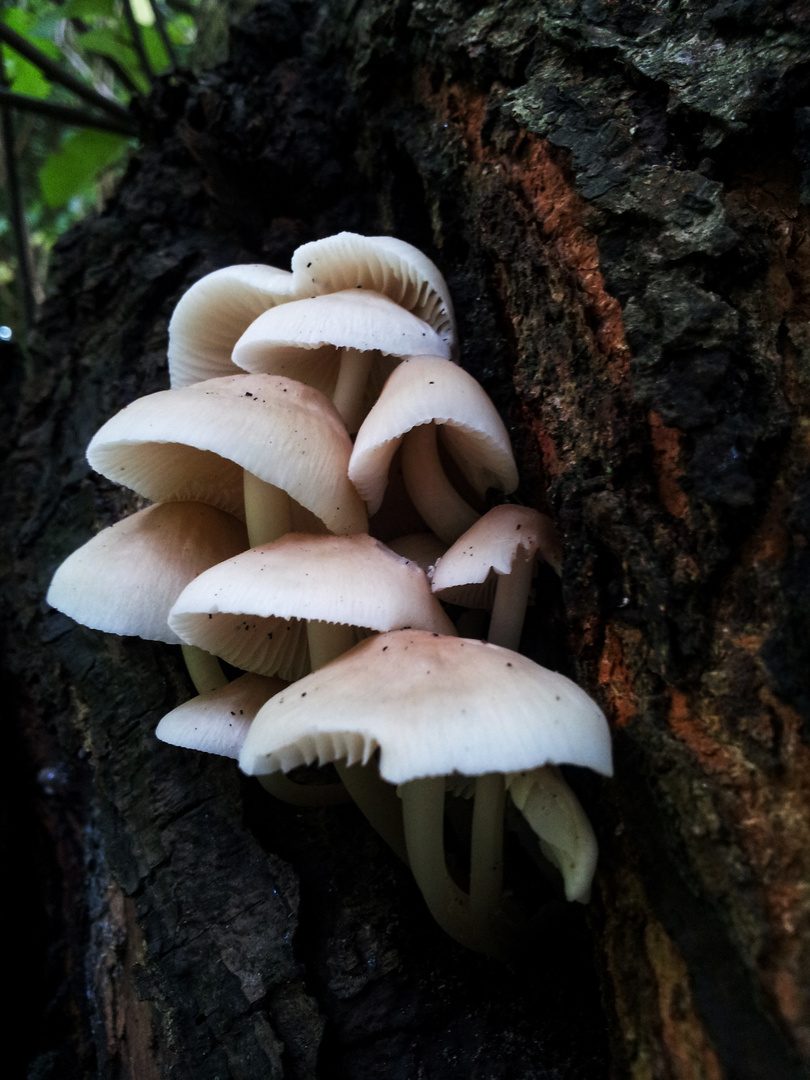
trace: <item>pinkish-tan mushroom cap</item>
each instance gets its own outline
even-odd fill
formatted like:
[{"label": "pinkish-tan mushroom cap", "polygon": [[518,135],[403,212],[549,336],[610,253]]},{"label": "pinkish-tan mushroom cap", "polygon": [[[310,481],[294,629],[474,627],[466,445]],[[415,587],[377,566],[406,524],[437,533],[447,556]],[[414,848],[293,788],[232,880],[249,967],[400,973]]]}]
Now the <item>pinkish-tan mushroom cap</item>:
[{"label": "pinkish-tan mushroom cap", "polygon": [[380,293],[354,289],[298,300],[267,311],[248,326],[233,350],[233,362],[246,370],[294,376],[293,363],[296,371],[301,370],[308,359],[302,353],[327,349],[333,355],[336,348],[350,348],[365,352],[374,351],[393,357],[429,353],[445,357],[449,356],[449,347],[428,324]]},{"label": "pinkish-tan mushroom cap", "polygon": [[348,231],[300,246],[295,252],[291,263],[297,294],[303,297],[359,288],[382,293],[433,327],[451,349],[455,349],[456,335],[455,322],[449,288],[435,264],[418,249],[404,241],[388,236],[366,237]]},{"label": "pinkish-tan mushroom cap", "polygon": [[561,545],[555,525],[549,517],[531,508],[505,504],[491,509],[473,525],[438,559],[430,575],[434,593],[446,602],[472,607],[492,608],[498,576],[511,574],[517,560],[528,561],[538,557],[548,562],[559,573],[561,558]]},{"label": "pinkish-tan mushroom cap", "polygon": [[62,562],[54,575],[47,596],[47,603],[84,625],[107,632],[178,644],[182,641],[168,626],[168,613],[185,586],[201,572],[244,549],[247,541],[244,525],[231,515],[203,503],[177,502],[147,507],[103,530]]},{"label": "pinkish-tan mushroom cap", "polygon": [[169,345],[168,352],[170,383],[175,388],[234,373],[231,355],[234,345],[250,324],[265,311],[290,299],[293,294],[294,277],[291,272],[259,264],[229,266],[206,275],[188,289],[176,306],[169,324]]},{"label": "pinkish-tan mushroom cap", "polygon": [[[439,439],[476,495],[481,499],[491,487],[508,494],[517,487],[518,478],[509,438],[504,425],[492,402],[475,379],[454,363],[436,357],[410,357],[395,369],[358,432],[349,467],[350,478],[374,514],[381,505],[393,456],[400,445],[413,431],[432,425],[437,429]],[[426,487],[433,482],[434,467],[425,453],[425,464],[406,469],[406,486],[423,516],[425,511],[414,488],[422,481]],[[453,542],[463,529],[449,537],[428,517],[428,523],[446,542]],[[448,497],[446,492],[437,500],[439,504]],[[470,510],[473,521],[479,515]]]},{"label": "pinkish-tan mushroom cap", "polygon": [[361,628],[364,633],[410,626],[453,634],[452,625],[432,593],[423,571],[410,561],[400,557],[369,536],[336,537],[289,534],[271,544],[256,547],[222,563],[198,578],[178,599],[170,616],[170,624],[184,641],[215,653],[238,667],[268,675],[278,672],[285,678],[298,678],[308,669],[305,619]]},{"label": "pinkish-tan mushroom cap", "polygon": [[367,639],[339,659],[289,687],[259,710],[242,748],[239,765],[247,774],[287,771],[301,764],[346,758],[348,763],[367,761],[379,748],[381,777],[398,785],[419,777],[518,771],[550,763],[568,763],[587,767],[610,776],[612,769],[609,730],[603,713],[581,688],[560,674],[546,670],[521,655],[481,641],[403,630]]},{"label": "pinkish-tan mushroom cap", "polygon": [[324,395],[296,381],[276,376],[239,374],[149,395],[133,402],[106,423],[92,439],[86,454],[92,469],[154,501],[197,500],[209,503],[243,517],[243,470],[284,491],[335,532],[347,533],[365,530],[365,509],[346,476],[352,443],[338,414]]}]

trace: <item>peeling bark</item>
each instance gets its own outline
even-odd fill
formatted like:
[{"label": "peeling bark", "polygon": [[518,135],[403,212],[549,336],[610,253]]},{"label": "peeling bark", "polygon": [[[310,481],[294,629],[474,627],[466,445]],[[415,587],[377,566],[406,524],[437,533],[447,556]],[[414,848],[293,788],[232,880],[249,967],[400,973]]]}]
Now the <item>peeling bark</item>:
[{"label": "peeling bark", "polygon": [[[3,482],[5,566],[7,694],[18,718],[21,761],[8,780],[30,810],[9,849],[21,868],[19,908],[40,976],[20,974],[43,1015],[40,1039],[22,1050],[37,1077],[465,1077],[795,1080],[810,1073],[810,646],[810,441],[810,243],[809,15],[801,2],[605,3],[515,0],[504,3],[270,0],[237,29],[230,61],[206,75],[166,78],[137,109],[148,136],[109,207],[62,240],[28,364],[7,349],[4,431],[11,466]],[[100,422],[136,396],[165,386],[166,322],[180,293],[207,270],[253,260],[286,267],[297,244],[343,229],[399,235],[427,251],[447,276],[459,316],[464,366],[481,381],[510,423],[522,476],[519,499],[554,515],[566,540],[561,598],[534,617],[523,644],[539,660],[572,673],[603,705],[615,730],[616,780],[571,777],[597,825],[603,855],[587,921],[549,898],[532,953],[512,971],[459,950],[431,925],[406,874],[351,809],[308,812],[274,807],[230,766],[158,745],[151,736],[158,718],[190,693],[178,659],[170,649],[91,634],[45,608],[43,596],[55,564],[97,529],[136,507],[136,500],[87,472],[82,451]],[[512,885],[518,892],[546,888],[518,856]]]}]

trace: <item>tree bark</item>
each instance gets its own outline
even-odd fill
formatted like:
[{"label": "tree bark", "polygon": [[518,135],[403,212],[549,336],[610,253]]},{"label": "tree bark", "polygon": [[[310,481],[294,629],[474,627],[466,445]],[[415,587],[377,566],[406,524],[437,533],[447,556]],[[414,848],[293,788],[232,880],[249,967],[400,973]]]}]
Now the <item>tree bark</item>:
[{"label": "tree bark", "polygon": [[[21,1075],[45,1077],[344,1078],[631,1078],[635,1080],[793,1080],[810,1075],[810,550],[809,131],[810,18],[799,0],[593,4],[587,0],[507,3],[269,0],[235,30],[230,61],[205,75],[166,77],[137,109],[147,135],[112,202],[61,241],[28,361],[7,349],[3,432],[10,462],[3,487],[6,687],[18,743],[5,785],[15,796],[6,839],[16,883],[10,911],[30,945],[19,997],[42,1018],[37,1038],[20,1044]],[[152,735],[158,718],[192,692],[170,648],[95,634],[46,608],[43,597],[55,565],[89,536],[139,503],[86,470],[82,451],[101,422],[133,398],[165,386],[166,323],[182,290],[217,266],[256,261],[286,267],[297,244],[342,230],[396,235],[424,249],[445,273],[457,308],[465,367],[479,379],[509,422],[523,479],[518,499],[553,514],[565,539],[562,591],[536,614],[523,643],[532,657],[572,674],[603,706],[615,731],[615,780],[571,776],[599,833],[601,855],[593,901],[585,913],[562,905],[517,850],[511,887],[543,900],[541,924],[528,954],[508,967],[461,950],[433,927],[407,874],[351,808],[300,811],[274,804],[225,762],[159,745]]]}]

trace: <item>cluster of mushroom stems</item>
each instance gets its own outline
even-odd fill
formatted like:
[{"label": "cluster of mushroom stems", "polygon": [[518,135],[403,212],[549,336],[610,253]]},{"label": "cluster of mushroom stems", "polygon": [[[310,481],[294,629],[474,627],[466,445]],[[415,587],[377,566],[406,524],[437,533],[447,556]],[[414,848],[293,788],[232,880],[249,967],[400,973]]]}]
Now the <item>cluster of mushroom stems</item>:
[{"label": "cluster of mushroom stems", "polygon": [[[277,797],[306,807],[353,798],[390,846],[408,863],[436,921],[464,946],[502,956],[515,930],[503,884],[504,813],[507,800],[524,816],[569,900],[587,901],[596,862],[596,840],[585,813],[557,766],[576,765],[611,774],[611,753],[606,718],[575,683],[517,652],[538,562],[560,573],[561,547],[552,520],[533,509],[505,502],[519,482],[509,438],[499,414],[479,384],[457,363],[456,329],[448,287],[435,265],[413,246],[392,238],[341,233],[297,248],[289,271],[258,265],[228,267],[201,278],[180,300],[169,324],[169,389],[136,400],[104,424],[87,447],[91,467],[152,503],[104,530],[60,564],[48,591],[48,603],[87,627],[181,645],[197,695],[160,720],[158,739],[186,748],[230,756]],[[448,870],[444,847],[446,802],[472,798],[468,871]],[[334,764],[339,781],[323,783],[310,767]]]}]

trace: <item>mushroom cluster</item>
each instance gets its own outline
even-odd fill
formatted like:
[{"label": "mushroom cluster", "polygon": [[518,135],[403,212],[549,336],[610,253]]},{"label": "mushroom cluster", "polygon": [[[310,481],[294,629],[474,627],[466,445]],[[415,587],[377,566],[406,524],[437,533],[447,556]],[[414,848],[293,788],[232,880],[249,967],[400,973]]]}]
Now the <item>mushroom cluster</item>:
[{"label": "mushroom cluster", "polygon": [[[288,271],[264,266],[227,267],[199,280],[179,301],[168,328],[170,389],[136,400],[103,425],[87,449],[92,468],[154,503],[91,539],[56,569],[47,602],[84,625],[181,645],[197,696],[162,718],[156,735],[174,745],[234,757],[276,797],[301,805],[321,805],[351,797],[411,869],[434,917],[459,943],[502,956],[515,929],[503,883],[504,812],[522,815],[567,899],[587,901],[596,860],[594,830],[557,766],[576,765],[610,775],[611,753],[606,718],[580,687],[517,652],[537,562],[560,571],[561,545],[549,517],[505,501],[519,483],[506,428],[481,386],[458,365],[455,323],[447,285],[432,261],[403,241],[344,233],[299,247]],[[468,869],[449,871],[444,846],[447,801],[468,800]],[[492,612],[480,630],[464,637],[458,610]],[[340,782],[310,782],[312,767],[333,763]],[[226,677],[220,659],[242,674]]]}]

